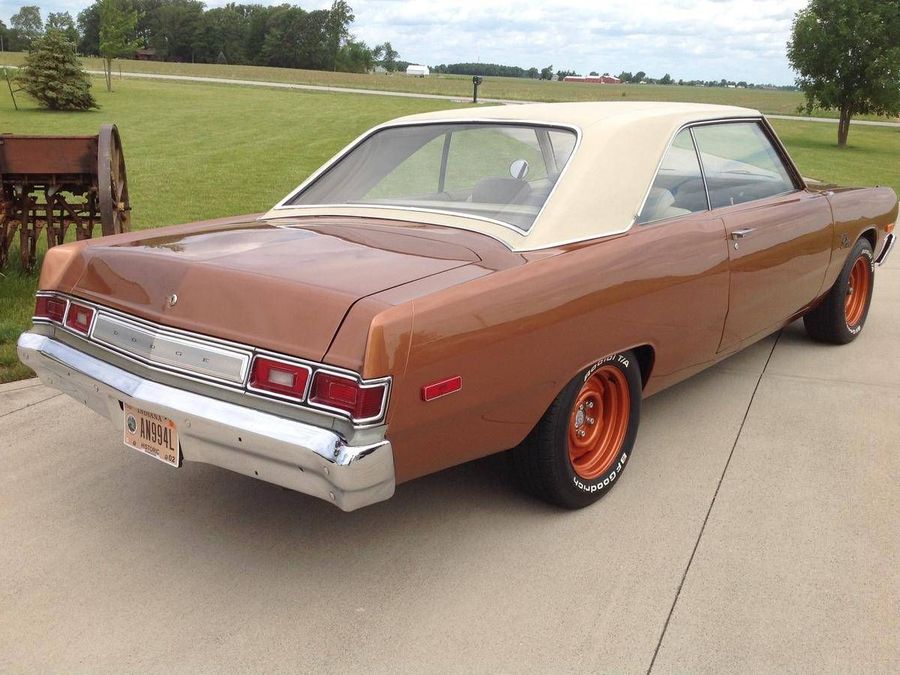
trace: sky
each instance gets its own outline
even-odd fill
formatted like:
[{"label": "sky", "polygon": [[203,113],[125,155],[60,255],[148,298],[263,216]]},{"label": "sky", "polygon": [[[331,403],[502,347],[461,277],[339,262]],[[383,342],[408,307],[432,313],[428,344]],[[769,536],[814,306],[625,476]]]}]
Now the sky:
[{"label": "sky", "polygon": [[[350,32],[370,45],[390,41],[402,60],[430,65],[459,62],[487,62],[540,68],[552,64],[555,69],[576,70],[579,74],[644,70],[652,78],[669,73],[676,79],[728,80],[791,85],[795,77],[784,55],[794,13],[807,4],[807,0],[635,0],[628,2],[600,0],[582,1],[543,0],[539,2],[478,0],[442,0],[438,2],[417,2],[398,0],[348,0],[356,16]],[[44,18],[50,11],[70,11],[73,17],[91,2],[87,0],[0,0],[0,17],[9,25],[9,18],[23,4],[39,4]],[[293,0],[307,10],[330,6],[330,0]],[[228,0],[207,0],[208,7],[225,5]],[[279,0],[261,4],[280,4],[291,0]]]}]

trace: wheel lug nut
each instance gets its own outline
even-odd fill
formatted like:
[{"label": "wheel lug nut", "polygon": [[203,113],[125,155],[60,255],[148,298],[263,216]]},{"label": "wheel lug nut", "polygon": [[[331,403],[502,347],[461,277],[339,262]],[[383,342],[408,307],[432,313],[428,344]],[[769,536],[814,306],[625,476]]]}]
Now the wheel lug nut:
[{"label": "wheel lug nut", "polygon": [[592,425],[595,423],[595,419],[591,417],[589,417],[586,419],[587,423]]},{"label": "wheel lug nut", "polygon": [[588,401],[587,404],[586,404],[589,409],[591,409],[595,406],[594,405],[592,401]]},{"label": "wheel lug nut", "polygon": [[578,436],[580,437],[584,437],[586,434],[586,432],[582,429],[581,428],[578,432]]}]

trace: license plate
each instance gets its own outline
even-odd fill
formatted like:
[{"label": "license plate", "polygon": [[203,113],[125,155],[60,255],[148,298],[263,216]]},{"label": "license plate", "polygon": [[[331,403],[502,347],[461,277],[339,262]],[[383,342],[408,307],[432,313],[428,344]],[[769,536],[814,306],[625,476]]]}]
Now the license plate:
[{"label": "license plate", "polygon": [[180,463],[180,454],[177,428],[173,421],[162,415],[131,406],[126,403],[123,407],[124,415],[124,442],[126,446],[140,451],[172,466],[178,467]]}]

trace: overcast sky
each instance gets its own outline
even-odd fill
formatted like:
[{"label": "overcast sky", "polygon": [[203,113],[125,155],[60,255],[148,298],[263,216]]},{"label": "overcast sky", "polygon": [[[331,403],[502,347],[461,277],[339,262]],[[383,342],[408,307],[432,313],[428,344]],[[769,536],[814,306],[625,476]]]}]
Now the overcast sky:
[{"label": "overcast sky", "polygon": [[[404,60],[428,64],[481,61],[526,67],[553,65],[555,69],[572,69],[584,74],[592,70],[613,73],[642,70],[654,78],[669,72],[675,79],[726,79],[791,85],[794,77],[784,54],[794,12],[807,4],[807,0],[637,0],[632,2],[543,0],[539,3],[484,0],[442,0],[438,2],[416,2],[397,0],[348,0],[356,16],[351,32],[371,45],[389,40]],[[0,0],[0,18],[7,22],[20,5],[30,1],[41,6],[43,18],[51,11],[70,11],[74,16],[91,2],[85,0]],[[331,6],[330,1],[293,1],[307,9]],[[207,7],[225,5],[227,0],[209,0]]]}]

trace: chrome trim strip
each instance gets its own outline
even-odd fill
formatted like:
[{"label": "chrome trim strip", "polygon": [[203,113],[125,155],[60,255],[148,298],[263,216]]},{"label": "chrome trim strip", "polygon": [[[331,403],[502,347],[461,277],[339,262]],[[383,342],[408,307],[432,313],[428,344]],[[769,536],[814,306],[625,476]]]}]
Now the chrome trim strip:
[{"label": "chrome trim strip", "polygon": [[164,330],[143,328],[130,321],[108,315],[102,311],[95,313],[94,326],[90,334],[91,340],[128,354],[141,361],[239,385],[245,382],[249,370],[250,354],[207,344],[202,341],[167,335]]},{"label": "chrome trim strip", "polygon": [[44,383],[71,396],[107,418],[120,430],[123,423],[120,401],[154,411],[171,419],[177,425],[183,460],[211,464],[329,501],[346,512],[387,499],[395,492],[395,477],[391,442],[379,437],[360,447],[349,445],[333,431],[147,380],[44,335],[27,332],[21,335],[17,345],[19,357],[36,372]]},{"label": "chrome trim strip", "polygon": [[[417,213],[426,213],[456,217],[466,220],[476,220],[496,225],[512,231],[516,234],[525,237],[527,232],[509,223],[474,214],[469,214],[459,211],[449,211],[438,209],[370,203],[354,203],[352,204],[324,204],[290,205],[283,207],[272,207],[286,210],[295,211],[324,209],[371,210],[399,211]],[[498,239],[492,235],[479,230],[478,233]],[[505,241],[497,240],[509,246]]]},{"label": "chrome trim strip", "polygon": [[896,238],[894,233],[889,233],[886,238],[881,252],[875,261],[875,265],[879,266],[883,265],[892,251],[896,242]]}]

